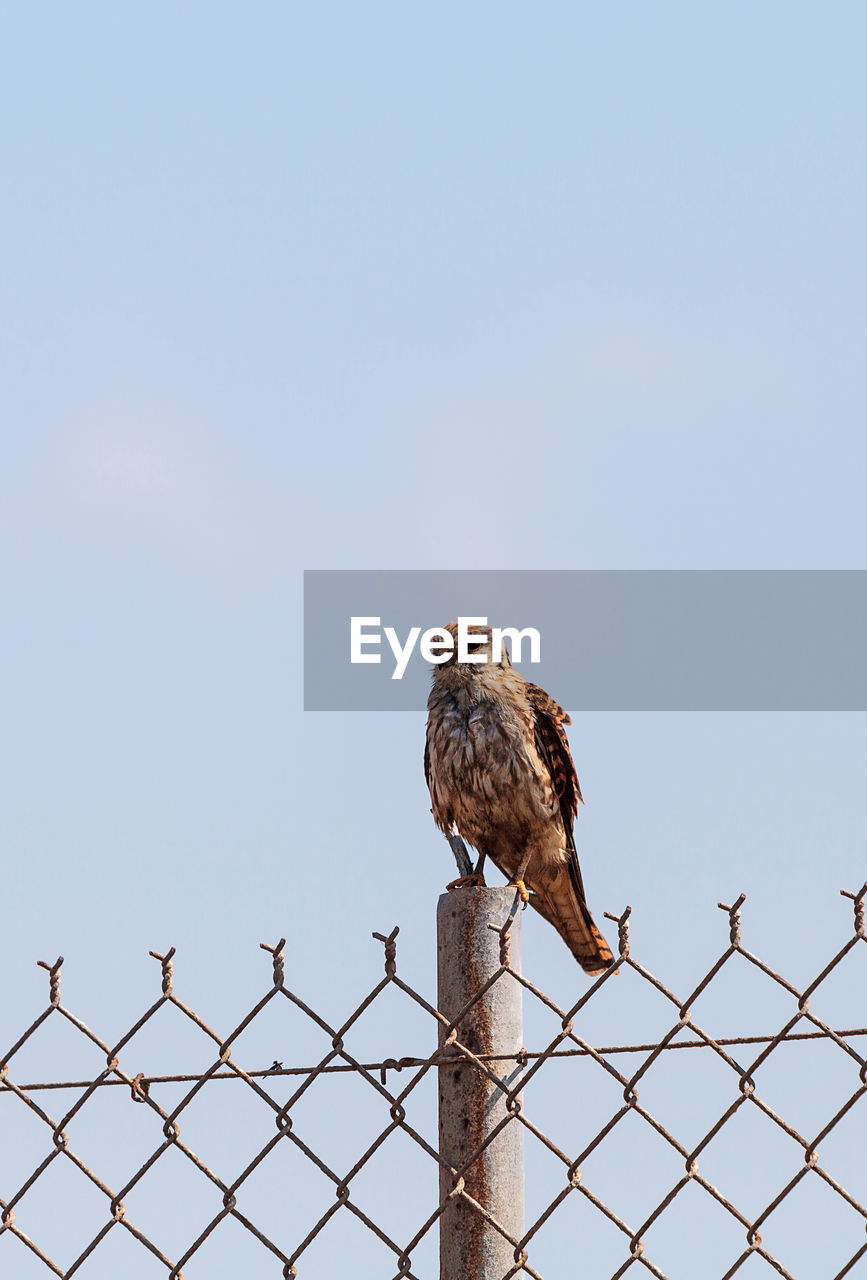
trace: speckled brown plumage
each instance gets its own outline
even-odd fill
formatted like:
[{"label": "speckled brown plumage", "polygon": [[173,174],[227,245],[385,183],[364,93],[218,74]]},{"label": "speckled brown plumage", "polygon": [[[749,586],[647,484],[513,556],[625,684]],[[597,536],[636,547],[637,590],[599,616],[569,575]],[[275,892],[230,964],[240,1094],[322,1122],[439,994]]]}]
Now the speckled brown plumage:
[{"label": "speckled brown plumage", "polygon": [[[612,954],[588,911],[573,836],[573,826],[581,794],[565,730],[571,719],[542,689],[523,678],[512,666],[504,649],[501,663],[491,662],[491,629],[473,627],[475,652],[487,654],[487,663],[459,663],[455,656],[433,669],[425,750],[425,775],[431,793],[434,821],[447,834],[455,831],[513,880],[526,857],[523,879],[530,890],[530,904],[555,927],[586,972],[599,974],[612,962]],[[455,636],[456,623],[446,628]]]}]

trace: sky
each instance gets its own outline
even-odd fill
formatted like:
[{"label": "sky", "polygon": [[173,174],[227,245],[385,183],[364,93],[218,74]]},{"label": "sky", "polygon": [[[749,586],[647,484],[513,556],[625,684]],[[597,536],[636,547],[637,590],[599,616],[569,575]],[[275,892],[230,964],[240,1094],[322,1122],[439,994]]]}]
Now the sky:
[{"label": "sky", "polygon": [[[158,967],[146,952],[175,945],[178,993],[226,1029],[268,988],[269,963],[258,943],[286,937],[287,980],[337,1022],[382,973],[377,931],[401,925],[399,959],[420,989],[434,986],[434,908],[454,863],[431,821],[421,768],[423,714],[302,712],[302,573],[305,568],[584,569],[864,569],[865,323],[864,8],[853,3],[696,6],[472,5],[181,6],[85,0],[71,9],[18,6],[3,17],[4,284],[0,298],[0,477],[2,720],[0,774],[2,1040],[11,1042],[44,1004],[47,978],[35,965],[63,954],[68,1003],[106,1039],[118,1037],[158,993]],[[634,937],[648,966],[684,991],[727,941],[722,902],[746,891],[745,936],[795,983],[807,983],[851,932],[851,907],[838,894],[865,881],[864,714],[589,714],[576,717],[570,736],[585,799],[577,841],[595,915],[632,905]],[[526,972],[566,1004],[584,981],[541,920],[524,927]],[[598,1015],[608,1043],[633,1039],[619,1006]],[[399,1020],[381,1029],[384,1054],[416,1051]],[[822,1263],[806,1246],[789,1264],[819,1277]],[[48,1200],[31,1219],[36,1236],[61,1212]],[[228,1244],[195,1277],[238,1264]],[[263,1056],[291,1059],[295,1050],[276,1031]],[[176,1063],[187,1043],[168,1038],[154,1049]],[[834,1015],[864,1024],[844,989]],[[164,1274],[132,1251],[129,1276]],[[8,1234],[22,1278],[40,1273]],[[564,1237],[552,1223],[546,1280]],[[31,1079],[56,1069],[48,1043]]]}]

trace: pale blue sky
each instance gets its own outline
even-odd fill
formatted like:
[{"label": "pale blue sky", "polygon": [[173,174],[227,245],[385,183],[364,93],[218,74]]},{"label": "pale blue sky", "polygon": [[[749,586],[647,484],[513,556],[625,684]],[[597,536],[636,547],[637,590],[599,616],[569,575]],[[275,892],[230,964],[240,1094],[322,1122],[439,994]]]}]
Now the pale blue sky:
[{"label": "pale blue sky", "polygon": [[[67,956],[69,1001],[109,1036],[126,1025],[111,1003],[125,996],[137,1010],[158,986],[147,948],[177,944],[179,986],[226,1025],[268,978],[258,941],[287,935],[287,971],[337,1019],[380,970],[370,931],[400,923],[403,953],[420,983],[432,981],[434,902],[453,865],[431,822],[421,773],[422,715],[303,715],[300,706],[302,568],[865,568],[865,10],[858,4],[542,6],[180,6],[85,3],[62,9],[18,5],[3,19],[4,258],[0,501],[3,703],[0,945],[7,1011],[15,1029],[40,1006],[44,982],[33,961]],[[644,957],[684,987],[726,937],[715,903],[746,889],[753,940],[805,982],[851,926],[839,889],[865,880],[865,716],[585,715],[570,733],[586,800],[577,837],[596,914],[632,902]],[[541,984],[565,993],[581,982],[541,921],[526,921],[525,964]]]}]

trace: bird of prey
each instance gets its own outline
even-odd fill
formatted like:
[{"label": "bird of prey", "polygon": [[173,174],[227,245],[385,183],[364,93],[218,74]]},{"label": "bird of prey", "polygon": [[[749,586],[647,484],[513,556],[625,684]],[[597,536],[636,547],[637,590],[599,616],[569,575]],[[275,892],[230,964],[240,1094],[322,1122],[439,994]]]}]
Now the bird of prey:
[{"label": "bird of prey", "polygon": [[564,727],[571,719],[546,692],[520,675],[512,666],[504,646],[500,655],[493,654],[491,628],[470,625],[468,653],[485,661],[458,661],[456,622],[444,628],[456,641],[448,659],[433,667],[433,683],[429,698],[424,764],[435,823],[448,837],[460,863],[461,836],[480,853],[475,871],[448,886],[484,885],[482,866],[488,857],[541,915],[555,927],[587,974],[601,974],[613,961],[612,951],[593,922],[587,905],[572,831],[581,793]]}]

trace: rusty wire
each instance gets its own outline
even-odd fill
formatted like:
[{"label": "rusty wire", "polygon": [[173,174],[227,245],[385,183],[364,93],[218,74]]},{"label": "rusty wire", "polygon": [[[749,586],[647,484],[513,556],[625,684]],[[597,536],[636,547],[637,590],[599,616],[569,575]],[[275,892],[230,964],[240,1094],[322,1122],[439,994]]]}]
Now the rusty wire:
[{"label": "rusty wire", "polygon": [[[49,974],[49,1004],[0,1058],[0,1097],[16,1098],[45,1125],[50,1148],[20,1187],[0,1202],[0,1271],[7,1272],[2,1257],[15,1239],[57,1276],[72,1277],[113,1229],[122,1228],[162,1264],[170,1280],[182,1280],[183,1268],[229,1215],[275,1258],[275,1275],[301,1276],[305,1251],[340,1211],[352,1214],[394,1254],[395,1279],[422,1280],[412,1269],[412,1253],[438,1222],[449,1201],[459,1196],[513,1247],[514,1264],[502,1279],[523,1275],[543,1280],[531,1257],[533,1242],[566,1198],[576,1194],[594,1206],[624,1237],[624,1261],[610,1279],[616,1280],[636,1266],[663,1280],[669,1279],[648,1253],[644,1236],[690,1182],[699,1187],[744,1231],[744,1248],[735,1258],[711,1261],[725,1268],[720,1280],[730,1280],[752,1256],[763,1259],[772,1273],[795,1279],[762,1242],[761,1228],[803,1178],[818,1178],[867,1226],[867,1210],[819,1161],[819,1146],[867,1093],[867,1062],[850,1041],[867,1033],[865,1026],[835,1031],[810,1011],[810,997],[865,936],[866,883],[856,894],[843,891],[854,907],[854,933],[802,992],[745,947],[741,938],[742,895],[731,905],[719,904],[729,919],[729,945],[684,1000],[630,954],[629,909],[611,918],[618,926],[618,956],[569,1009],[562,1009],[511,963],[509,945],[510,916],[501,928],[500,967],[453,1023],[397,974],[396,945],[398,930],[373,935],[384,947],[385,973],[340,1027],[333,1027],[285,984],[283,938],[276,945],[260,944],[271,955],[272,985],[227,1037],[222,1037],[174,994],[173,949],[150,953],[161,965],[161,994],[115,1044],[107,1044],[61,1002],[62,956],[53,964],[38,962]],[[408,1119],[407,1102],[422,1081],[456,1055],[482,1073],[505,1095],[506,1116],[460,1169],[449,1167],[432,1144]],[[467,1192],[464,1176],[507,1124],[520,1124],[564,1166],[563,1187],[517,1240]],[[699,1171],[699,1157],[741,1107],[756,1107],[795,1143],[802,1156],[793,1175],[757,1216],[746,1215]],[[780,1044],[815,1041],[834,1043],[853,1065],[858,1084],[817,1135],[804,1137],[758,1095],[755,1075]],[[582,1175],[582,1164],[628,1114],[638,1117],[680,1157],[684,1171],[638,1227],[628,1224]],[[686,1148],[640,1101],[637,1085],[662,1055],[679,1048],[709,1049],[732,1073],[734,1098],[698,1143]],[[432,1193],[432,1211],[409,1241],[395,1242],[353,1198],[351,1184],[397,1129],[403,1132],[431,1159],[433,1171],[444,1168],[451,1191],[441,1199]],[[348,1171],[335,1171],[294,1131],[292,1109],[321,1076],[347,1072],[365,1082],[385,1107],[389,1121]],[[247,1086],[271,1112],[276,1132],[233,1179],[225,1181],[182,1140],[179,1119],[192,1100],[212,1083],[228,1080]],[[566,1152],[533,1121],[525,1106],[534,1077],[554,1058],[590,1058],[621,1089],[623,1101],[580,1152]],[[299,1239],[274,1241],[238,1205],[242,1186],[279,1143],[289,1142],[334,1185],[335,1202]],[[128,1216],[124,1199],[155,1167],[171,1147],[220,1193],[219,1210],[179,1257],[172,1258]],[[55,1160],[67,1160],[107,1199],[106,1221],[71,1264],[63,1268],[16,1223],[16,1209]],[[119,1084],[129,1089],[131,1101],[149,1110],[162,1137],[146,1160],[121,1187],[111,1187],[73,1151],[67,1129],[97,1091]],[[505,1055],[476,1056],[460,1037],[461,1021],[485,992],[508,975],[559,1019],[560,1030],[543,1049],[522,1049],[516,1061],[523,1070],[511,1086],[487,1065]],[[795,1001],[794,1011],[779,1030],[765,1035],[714,1037],[692,1016],[691,1006],[736,954]],[[593,1046],[577,1033],[574,1021],[591,1000],[604,1001],[608,980],[627,968],[672,1005],[672,1026],[657,1042]],[[392,986],[432,1018],[439,1032],[439,1047],[431,1053],[361,1063],[346,1049],[345,1036],[380,995]],[[316,1064],[244,1068],[232,1058],[232,1045],[272,1000],[287,1000],[330,1037],[331,1049]],[[165,1005],[173,1005],[214,1045],[213,1062],[204,1072],[151,1075],[126,1069],[134,1038]],[[62,1019],[105,1055],[105,1067],[94,1078],[20,1083],[12,1073],[14,1057],[50,1016]],[[50,1115],[31,1094],[72,1089],[79,1095],[59,1120]],[[152,1095],[165,1083],[191,1086],[169,1111]],[[273,1085],[286,1077],[293,1081],[284,1103],[276,1101],[259,1081]],[[832,1279],[843,1280],[867,1254],[865,1241]],[[641,1054],[639,1065],[628,1074],[609,1061],[612,1056]],[[737,1060],[729,1049],[762,1045],[758,1055]],[[7,1191],[0,1155],[0,1190]]]}]

